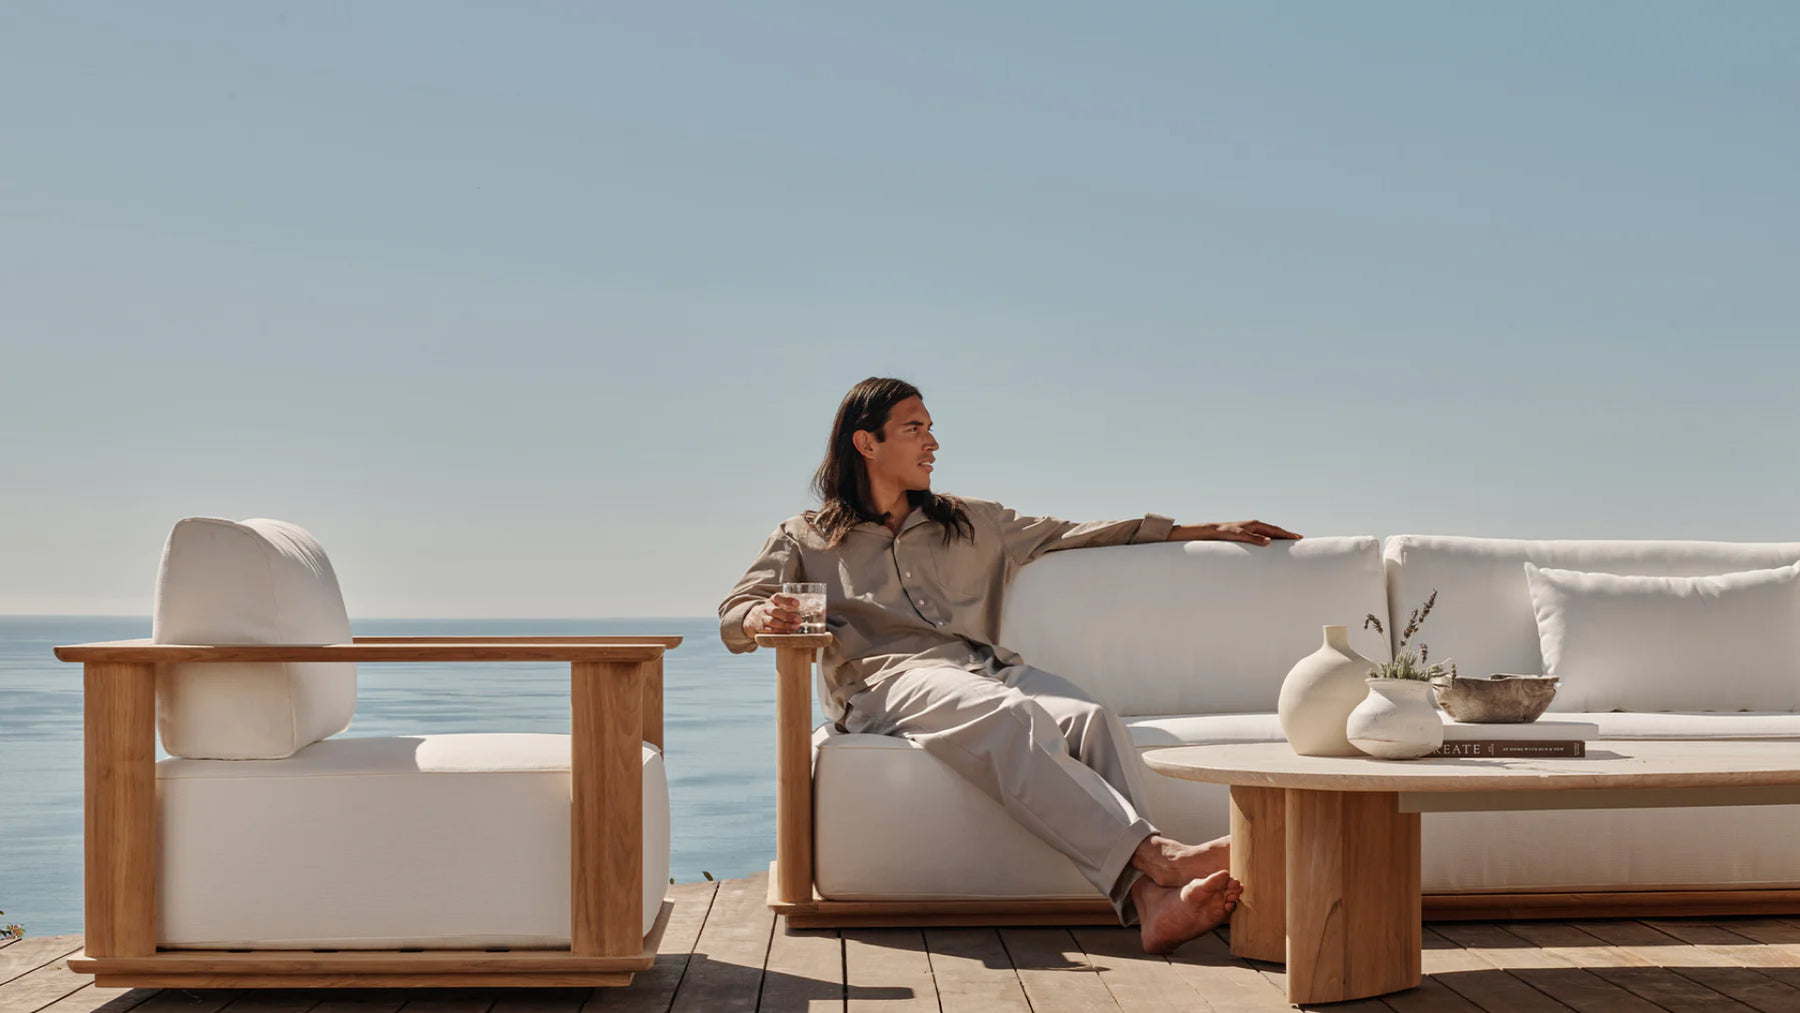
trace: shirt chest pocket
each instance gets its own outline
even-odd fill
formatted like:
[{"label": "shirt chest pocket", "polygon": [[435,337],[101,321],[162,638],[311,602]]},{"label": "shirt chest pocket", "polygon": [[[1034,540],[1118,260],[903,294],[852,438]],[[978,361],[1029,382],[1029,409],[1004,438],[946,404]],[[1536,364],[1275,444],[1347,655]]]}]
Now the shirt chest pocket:
[{"label": "shirt chest pocket", "polygon": [[933,553],[927,568],[932,587],[953,603],[965,604],[982,600],[991,590],[993,567],[984,565],[978,554],[970,551]]}]

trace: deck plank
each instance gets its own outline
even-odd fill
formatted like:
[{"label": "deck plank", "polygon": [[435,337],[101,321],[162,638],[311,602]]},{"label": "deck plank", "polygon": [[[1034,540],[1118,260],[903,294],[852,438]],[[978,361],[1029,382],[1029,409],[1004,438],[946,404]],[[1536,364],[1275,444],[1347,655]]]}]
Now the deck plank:
[{"label": "deck plank", "polygon": [[59,956],[51,959],[48,963],[13,978],[0,986],[0,1013],[35,1013],[80,990],[91,983],[91,977],[75,973],[68,968],[66,957]]},{"label": "deck plank", "polygon": [[[1772,1001],[1781,1010],[1800,1009],[1800,988],[1781,976],[1795,972],[1793,967],[1763,967],[1743,960],[1759,961],[1765,948],[1749,939],[1729,933],[1715,937],[1724,941],[1723,953],[1719,947],[1693,945],[1672,934],[1673,922],[1616,921],[1574,922],[1576,927],[1657,968],[1663,973],[1692,983],[1692,987],[1671,985],[1665,980],[1638,970],[1629,977],[1644,984],[1639,992],[1666,1004],[1692,1007],[1703,1001],[1706,993],[1693,991],[1697,986],[1729,997],[1735,1004],[1724,1008],[1766,1008]],[[1627,975],[1608,970],[1607,976],[1624,981]]]},{"label": "deck plank", "polygon": [[[1555,949],[1535,946],[1497,924],[1462,923],[1436,926],[1437,930],[1481,959],[1488,961],[1551,998],[1574,1009],[1599,1013],[1659,1013],[1664,1007],[1645,998],[1636,991],[1609,980],[1582,966],[1580,959],[1564,956]],[[1480,1005],[1481,998],[1464,993],[1466,997]]]},{"label": "deck plank", "polygon": [[1097,971],[1101,980],[1124,1013],[1164,1013],[1170,1011],[1216,1008],[1190,984],[1189,977],[1176,969],[1167,957],[1144,954],[1137,928],[1085,926],[1072,929],[1073,936]]},{"label": "deck plank", "polygon": [[[135,1009],[132,1013],[218,1013],[232,1001],[256,993],[225,989],[194,990],[176,989],[166,989],[157,992],[149,999]],[[323,990],[311,990],[317,999],[323,999],[327,993]]]},{"label": "deck plank", "polygon": [[332,998],[332,992],[320,989],[278,988],[274,989],[257,989],[227,990],[233,996],[225,1006],[222,1013],[306,1013],[326,1000]]},{"label": "deck plank", "polygon": [[[102,988],[87,983],[79,990],[66,996],[43,1009],[40,1013],[125,1013],[145,1003],[160,992],[156,989]],[[92,980],[83,975],[83,981]]]},{"label": "deck plank", "polygon": [[1743,1009],[1728,998],[1729,994],[1713,987],[1704,977],[1690,974],[1688,968],[1662,967],[1641,954],[1609,944],[1571,925],[1557,924],[1520,923],[1506,926],[1508,931],[1554,955],[1587,968],[1594,974],[1663,1009]]},{"label": "deck plank", "polygon": [[842,939],[835,930],[802,930],[789,928],[785,918],[778,918],[773,930],[758,1008],[759,1013],[841,1013],[845,1008],[844,956]]},{"label": "deck plank", "polygon": [[1737,966],[1775,969],[1800,968],[1800,946],[1765,943],[1738,932],[1728,925],[1710,921],[1683,919],[1657,920],[1653,927],[1688,945],[1700,948]]},{"label": "deck plank", "polygon": [[[401,1013],[488,1013],[499,996],[497,989],[426,989],[413,991]],[[234,1007],[226,1009],[225,1013],[241,1013]]]},{"label": "deck plank", "polygon": [[1066,927],[1028,928],[1000,928],[1001,942],[1012,961],[1033,1013],[1118,1013],[1120,1007],[1079,945]]},{"label": "deck plank", "polygon": [[[711,910],[719,884],[715,881],[671,885],[667,896],[674,904],[659,947],[655,964],[650,970],[638,973],[629,986],[618,988],[596,988],[591,990],[583,1011],[603,1010],[607,1013],[668,1013],[676,992],[690,965],[690,960]],[[415,1013],[410,1008],[401,1013]]]},{"label": "deck plank", "polygon": [[53,961],[81,950],[83,943],[82,935],[60,935],[41,937],[27,937],[0,951],[0,985],[45,966]]},{"label": "deck plank", "polygon": [[[1654,932],[1662,932],[1691,945],[1695,945],[1710,958],[1719,958],[1719,964],[1686,963],[1669,969],[1752,1008],[1772,1013],[1800,1010],[1800,944],[1800,931],[1790,930],[1774,919],[1734,919],[1723,922],[1659,920],[1654,923],[1638,923]],[[1690,954],[1679,949],[1666,951],[1677,960]]]},{"label": "deck plank", "polygon": [[675,992],[670,1009],[676,1013],[755,1013],[776,916],[767,907],[767,873],[760,873],[746,879],[721,881],[685,972]]},{"label": "deck plank", "polygon": [[1425,976],[1418,987],[1383,997],[1388,1007],[1398,1013],[1485,1013],[1482,1009],[1434,977]]},{"label": "deck plank", "polygon": [[1184,981],[1210,1008],[1248,1013],[1285,1013],[1289,1008],[1283,990],[1249,962],[1231,954],[1225,938],[1218,932],[1207,933],[1177,949],[1168,959],[1177,977]]},{"label": "deck plank", "polygon": [[[593,989],[585,988],[509,988],[500,991],[491,1008],[491,1013],[579,1013],[587,1002]],[[390,1011],[381,1009],[353,1010],[327,1010],[322,1006],[312,1013],[399,1013],[398,1009]]]},{"label": "deck plank", "polygon": [[1566,1004],[1552,998],[1477,951],[1466,947],[1458,940],[1441,933],[1448,925],[1425,925],[1423,936],[1422,968],[1426,975],[1486,1013],[1535,1013],[1547,1009],[1568,1009]]},{"label": "deck plank", "polygon": [[1760,943],[1785,946],[1800,944],[1800,926],[1784,920],[1771,918],[1736,918],[1728,920],[1715,920],[1714,924],[1720,925]]},{"label": "deck plank", "polygon": [[925,929],[924,935],[942,1013],[999,1013],[1003,1011],[1029,1013],[1030,1009],[1022,984],[1000,940],[997,930],[992,928]]},{"label": "deck plank", "polygon": [[[1185,1010],[1279,1013],[1286,1009],[1282,968],[1232,957],[1222,931],[1205,935],[1166,958],[1141,954],[1134,930],[1098,926],[791,931],[766,908],[766,874],[741,880],[685,884],[669,891],[676,902],[655,967],[619,989],[403,989],[153,990],[101,989],[67,970],[66,958],[81,949],[81,936],[32,937],[0,944],[0,1013],[678,1013],[728,1011],[747,1013],[956,1013],[961,1010],[1067,1013]],[[1537,1013],[1550,1008],[1592,1013],[1800,1011],[1800,922],[1784,917],[1431,924],[1424,933],[1423,983],[1416,989],[1376,999],[1324,1007],[1340,1013]]]},{"label": "deck plank", "polygon": [[935,981],[921,929],[845,929],[843,933],[848,1013],[938,1013],[940,1008]]}]

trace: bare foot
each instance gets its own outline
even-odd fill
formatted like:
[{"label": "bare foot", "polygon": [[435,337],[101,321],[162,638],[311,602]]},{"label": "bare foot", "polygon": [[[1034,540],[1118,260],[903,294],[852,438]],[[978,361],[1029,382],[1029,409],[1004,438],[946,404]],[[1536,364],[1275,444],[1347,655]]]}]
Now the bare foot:
[{"label": "bare foot", "polygon": [[1172,839],[1153,834],[1141,842],[1130,863],[1159,885],[1173,888],[1229,869],[1229,837],[1223,837],[1198,845],[1188,845]]},{"label": "bare foot", "polygon": [[1146,953],[1155,954],[1167,953],[1219,925],[1230,914],[1242,892],[1242,886],[1222,870],[1202,879],[1192,881],[1178,888],[1161,887],[1146,877],[1135,882],[1132,891],[1140,922],[1141,945]]}]

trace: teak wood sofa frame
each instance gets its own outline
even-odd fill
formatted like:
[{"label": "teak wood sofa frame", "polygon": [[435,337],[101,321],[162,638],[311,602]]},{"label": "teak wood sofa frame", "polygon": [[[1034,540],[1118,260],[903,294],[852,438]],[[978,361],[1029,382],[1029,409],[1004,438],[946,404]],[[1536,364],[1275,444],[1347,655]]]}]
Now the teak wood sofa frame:
[{"label": "teak wood sofa frame", "polygon": [[[665,902],[648,937],[642,933],[642,742],[663,746],[662,654],[681,637],[356,637],[350,644],[167,646],[129,640],[57,647],[58,659],[84,664],[85,866],[85,952],[67,962],[71,970],[92,975],[100,987],[225,988],[286,987],[579,987],[629,984],[635,972],[651,968],[671,907]],[[170,663],[275,662],[568,662],[571,667],[571,946],[565,950],[159,950],[157,943],[157,817],[155,771],[156,666]]]},{"label": "teak wood sofa frame", "polygon": [[[767,904],[796,928],[895,927],[979,925],[1116,924],[1116,914],[1104,899],[1081,900],[839,901],[824,898],[815,891],[813,874],[812,675],[820,651],[832,643],[832,634],[757,635],[757,644],[776,650],[777,790],[777,856],[771,867]],[[1771,916],[1800,914],[1800,890],[1695,888],[1630,891],[1425,893],[1422,897],[1423,920],[1443,921],[1663,917]],[[1235,854],[1232,874],[1241,878],[1250,871]],[[1243,817],[1233,807],[1233,822]]]}]

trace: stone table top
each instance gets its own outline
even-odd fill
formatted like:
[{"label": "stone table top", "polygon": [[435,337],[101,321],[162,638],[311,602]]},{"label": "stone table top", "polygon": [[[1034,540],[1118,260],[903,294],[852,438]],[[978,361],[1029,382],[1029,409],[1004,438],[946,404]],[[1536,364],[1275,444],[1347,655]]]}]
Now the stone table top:
[{"label": "stone table top", "polygon": [[1370,757],[1308,757],[1295,754],[1286,742],[1184,746],[1150,750],[1143,755],[1148,765],[1161,774],[1190,780],[1235,785],[1339,791],[1442,792],[1724,787],[1729,788],[1800,784],[1800,740],[1595,740],[1582,758],[1433,758],[1386,760]]}]

